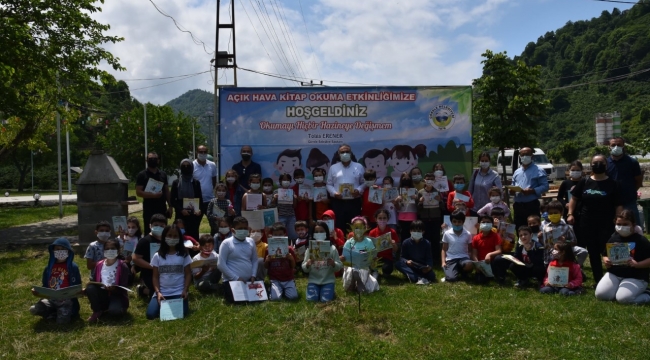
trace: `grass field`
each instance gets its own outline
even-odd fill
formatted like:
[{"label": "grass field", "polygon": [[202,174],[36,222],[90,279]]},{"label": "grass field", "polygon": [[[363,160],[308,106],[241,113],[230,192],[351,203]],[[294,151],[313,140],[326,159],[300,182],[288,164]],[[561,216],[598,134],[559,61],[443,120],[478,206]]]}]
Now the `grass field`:
[{"label": "grass field", "polygon": [[[4,229],[9,227],[23,225],[47,220],[54,219],[59,217],[59,207],[57,206],[49,207],[40,206],[36,207],[12,208],[4,207],[0,208],[0,229]],[[63,205],[63,215],[68,216],[77,214],[77,205]]]},{"label": "grass field", "polygon": [[[201,294],[192,289],[190,296],[190,314],[188,318],[171,322],[149,321],[145,318],[145,302],[132,296],[129,314],[121,318],[102,318],[98,324],[90,325],[84,321],[91,313],[87,299],[81,299],[81,319],[65,327],[55,325],[29,314],[28,309],[37,299],[29,291],[31,286],[39,283],[42,270],[47,262],[47,252],[40,248],[27,247],[20,250],[0,253],[0,309],[2,313],[0,336],[0,357],[8,359],[59,359],[148,358],[183,359],[197,358],[334,359],[435,359],[459,358],[514,359],[644,359],[650,346],[650,313],[645,306],[627,306],[595,300],[592,289],[584,296],[569,298],[541,295],[535,289],[517,290],[509,286],[440,283],[427,286],[405,284],[401,274],[381,281],[380,292],[361,297],[361,314],[356,295],[344,293],[337,278],[337,300],[325,306],[304,301],[306,278],[297,278],[300,301],[230,306],[221,297]],[[82,268],[82,276],[87,279],[89,271]]]}]

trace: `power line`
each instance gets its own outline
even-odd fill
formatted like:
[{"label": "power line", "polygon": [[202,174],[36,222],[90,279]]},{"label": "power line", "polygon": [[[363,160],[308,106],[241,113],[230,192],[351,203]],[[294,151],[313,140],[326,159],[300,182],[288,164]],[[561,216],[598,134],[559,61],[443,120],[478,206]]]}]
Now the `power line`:
[{"label": "power line", "polygon": [[[293,42],[292,36],[286,21],[280,12],[280,8],[276,0],[269,0],[270,4],[273,9],[275,16],[286,43],[289,48],[289,52],[292,54],[294,62],[303,77],[307,74],[306,73],[302,64],[298,57],[298,52]],[[284,30],[282,29],[284,26]]]},{"label": "power line", "polygon": [[177,22],[175,18],[161,10],[152,0],[149,0],[159,13],[166,17],[170,18],[172,20],[179,31],[184,32],[190,34],[191,37],[193,41],[196,45],[202,45],[204,50],[207,54],[213,56],[214,52],[210,53],[206,48],[206,47],[212,49],[201,40],[194,36],[192,32],[183,28],[180,27],[183,25],[181,25]]},{"label": "power line", "polygon": [[603,70],[590,72],[576,75],[572,75],[563,77],[545,79],[548,80],[557,80],[570,78],[577,77],[581,77],[587,75],[591,75],[609,71],[622,69],[643,64],[650,63],[650,61],[644,61],[637,63],[633,64],[629,64],[621,67],[616,68],[606,69]]},{"label": "power line", "polygon": [[649,68],[623,75],[621,75],[604,79],[597,80],[578,84],[574,84],[561,87],[552,88],[544,89],[547,91],[565,89],[593,84],[600,83],[612,82],[625,79],[634,76],[650,71],[650,68]]},{"label": "power line", "polygon": [[149,78],[129,79],[120,79],[117,81],[126,81],[124,82],[131,81],[142,81],[161,80],[170,79],[184,77],[192,75],[197,75],[202,74],[207,72],[209,71],[205,71],[201,72],[174,76],[155,78]]},{"label": "power line", "polygon": [[96,92],[94,93],[100,95],[107,94],[113,94],[127,92],[135,91],[145,89],[156,87],[188,79],[208,72],[210,71],[204,71],[199,73],[191,74],[187,75],[182,78],[162,83],[154,85],[138,88],[126,90],[109,92]]},{"label": "power line", "polygon": [[[241,66],[237,66],[238,69],[267,76],[272,77],[298,82],[298,83],[301,81],[294,79],[288,78],[283,75],[254,70],[240,67]],[[334,80],[316,79],[297,77],[298,79],[311,80],[327,82],[353,85],[374,86],[385,86],[387,85],[379,84],[359,83],[339,81]]]},{"label": "power line", "polygon": [[628,4],[643,4],[643,2],[639,1],[640,2],[629,1],[611,0],[594,0],[592,1],[605,2],[617,3]]},{"label": "power line", "polygon": [[[267,10],[264,1],[261,5],[259,0],[256,0],[260,13],[264,19],[267,24],[266,26],[268,29],[267,36],[271,41],[273,46],[276,46],[279,51],[278,54],[281,60],[284,59],[285,67],[288,73],[296,79],[295,71],[291,65],[282,46],[274,26],[273,25]],[[264,14],[266,14],[266,18],[264,18]],[[273,41],[275,41],[275,45],[273,45]],[[264,9],[261,9],[263,5]]]},{"label": "power line", "polygon": [[315,53],[310,39],[309,30],[308,30],[306,22],[302,5],[301,0],[298,0],[300,7],[302,17],[305,28],[307,35],[310,47],[316,63],[317,71],[320,78],[321,76],[317,58]]}]

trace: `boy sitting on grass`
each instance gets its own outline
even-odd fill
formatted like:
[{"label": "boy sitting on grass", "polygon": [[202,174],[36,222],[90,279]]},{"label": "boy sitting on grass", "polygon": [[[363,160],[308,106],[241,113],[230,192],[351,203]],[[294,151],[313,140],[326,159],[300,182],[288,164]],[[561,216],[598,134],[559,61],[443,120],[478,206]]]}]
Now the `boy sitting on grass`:
[{"label": "boy sitting on grass", "polygon": [[436,277],[433,268],[433,259],[431,251],[431,245],[429,241],[423,237],[424,226],[422,220],[414,220],[410,226],[410,231],[411,237],[405,240],[402,245],[401,259],[396,262],[396,266],[397,270],[403,273],[411,283],[425,285],[431,283],[436,282]]},{"label": "boy sitting on grass", "polygon": [[[505,274],[498,266],[494,266],[492,262],[497,256],[501,254],[501,239],[497,233],[493,232],[494,221],[492,217],[487,215],[480,216],[479,230],[479,234],[474,236],[472,240],[472,261],[485,261],[485,263],[491,265],[492,271],[497,282],[502,283],[505,281]],[[476,271],[476,281],[479,283],[486,283],[489,279],[480,271]]]},{"label": "boy sitting on grass", "polygon": [[[264,265],[268,272],[268,276],[271,283],[271,290],[269,299],[272,301],[281,300],[283,295],[289,300],[296,300],[298,296],[297,290],[294,278],[294,272],[296,265],[295,253],[292,247],[288,246],[288,254],[284,257],[275,257],[267,252],[265,258]],[[271,232],[272,237],[287,237],[287,232],[284,223],[277,222],[272,225]]]},{"label": "boy sitting on grass", "polygon": [[443,246],[441,254],[442,260],[442,264],[445,275],[442,281],[455,282],[459,280],[459,277],[467,278],[468,274],[472,271],[474,267],[470,257],[472,240],[472,236],[468,231],[464,229],[463,225],[466,219],[465,212],[461,210],[456,210],[449,216],[452,223],[452,228],[445,231],[442,238]]}]

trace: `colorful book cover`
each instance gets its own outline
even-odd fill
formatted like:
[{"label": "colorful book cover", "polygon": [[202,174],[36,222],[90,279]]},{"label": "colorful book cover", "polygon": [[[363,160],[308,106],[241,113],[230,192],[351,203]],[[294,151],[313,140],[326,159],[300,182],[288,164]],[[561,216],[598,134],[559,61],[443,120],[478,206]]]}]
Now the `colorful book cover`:
[{"label": "colorful book cover", "polygon": [[370,187],[369,190],[368,197],[368,201],[372,203],[378,204],[382,204],[383,202],[383,189],[379,188]]},{"label": "colorful book cover", "polygon": [[127,229],[127,225],[126,216],[113,216],[112,218],[113,228],[116,235],[121,235],[125,234]]},{"label": "colorful book cover", "polygon": [[280,204],[293,204],[294,196],[293,190],[291,189],[285,189],[281,188],[277,190],[278,194],[278,198],[277,202]]},{"label": "colorful book cover", "polygon": [[247,193],[246,196],[246,209],[244,210],[258,210],[263,204],[263,196],[264,195],[260,194]]},{"label": "colorful book cover", "polygon": [[441,176],[443,177],[439,177],[435,178],[434,188],[438,191],[441,192],[449,192],[449,187],[448,178],[445,176]]},{"label": "colorful book cover", "polygon": [[183,198],[183,209],[193,213],[200,210],[200,203],[199,198]]},{"label": "colorful book cover", "polygon": [[236,281],[231,281],[227,283],[230,285],[233,295],[234,301],[247,301],[245,302],[263,301],[268,300],[267,293],[263,281],[248,282]]},{"label": "colorful book cover", "polygon": [[168,321],[175,320],[183,318],[183,299],[172,299],[170,300],[162,300],[160,303],[160,321]]},{"label": "colorful book cover", "polygon": [[310,259],[314,261],[321,261],[325,260],[329,257],[329,253],[331,250],[331,245],[329,241],[317,240],[310,240],[309,245]]},{"label": "colorful book cover", "polygon": [[298,196],[301,198],[306,199],[313,200],[313,190],[312,186],[305,184],[300,184],[298,190]]},{"label": "colorful book cover", "polygon": [[164,183],[151,178],[149,178],[149,179],[146,186],[145,187],[144,192],[151,193],[157,193],[161,192],[164,185]]},{"label": "colorful book cover", "polygon": [[631,243],[606,243],[607,254],[609,259],[613,265],[626,265],[631,257],[631,252],[635,247],[635,243],[631,242]]},{"label": "colorful book cover", "polygon": [[289,252],[288,248],[289,244],[288,237],[270,237],[267,239],[268,249],[268,254],[273,257],[280,258],[286,257]]},{"label": "colorful book cover", "polygon": [[313,190],[313,198],[314,202],[320,202],[325,201],[328,197],[327,191],[326,187],[314,187]]},{"label": "colorful book cover", "polygon": [[552,286],[559,287],[563,287],[567,285],[569,281],[569,267],[564,267],[548,266],[548,283]]},{"label": "colorful book cover", "polygon": [[339,194],[341,194],[343,200],[344,199],[352,199],[354,198],[353,194],[354,188],[354,184],[346,183],[339,185]]},{"label": "colorful book cover", "polygon": [[375,247],[377,250],[377,252],[381,252],[385,250],[392,249],[392,239],[390,231],[373,239],[374,244],[375,242]]},{"label": "colorful book cover", "polygon": [[426,208],[438,208],[439,206],[439,201],[435,199],[438,195],[438,192],[432,192],[430,193],[425,191],[422,195],[423,201],[423,207]]},{"label": "colorful book cover", "polygon": [[384,200],[387,201],[391,202],[396,199],[399,195],[399,190],[396,188],[390,188],[388,189],[384,189]]},{"label": "colorful book cover", "polygon": [[418,189],[414,188],[400,188],[400,195],[402,199],[402,203],[405,204],[414,204],[416,200],[412,197],[416,195]]},{"label": "colorful book cover", "polygon": [[35,290],[39,297],[55,300],[59,300],[75,298],[81,296],[80,292],[82,291],[82,285],[75,285],[59,289],[45,288],[46,287],[35,286],[31,287]]}]

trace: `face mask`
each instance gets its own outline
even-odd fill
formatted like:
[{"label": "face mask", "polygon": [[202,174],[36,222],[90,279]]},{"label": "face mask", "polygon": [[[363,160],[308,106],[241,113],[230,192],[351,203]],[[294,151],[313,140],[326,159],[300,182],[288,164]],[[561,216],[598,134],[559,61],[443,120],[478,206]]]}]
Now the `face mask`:
[{"label": "face mask", "polygon": [[499,196],[492,196],[491,198],[490,196],[490,200],[493,204],[497,204],[501,201],[501,197]]},{"label": "face mask", "polygon": [[267,192],[271,192],[273,188],[272,186],[264,186],[263,189],[263,191]]},{"label": "face mask", "polygon": [[631,227],[629,226],[624,226],[616,225],[615,228],[616,231],[620,236],[625,237],[629,236],[631,233]]},{"label": "face mask", "polygon": [[179,239],[177,238],[166,238],[165,241],[167,245],[171,247],[175,247],[179,242]]},{"label": "face mask", "polygon": [[452,228],[454,232],[459,232],[463,230],[463,225],[452,225]]},{"label": "face mask", "polygon": [[248,153],[242,153],[241,156],[242,160],[247,161],[249,161],[250,160],[252,155]]},{"label": "face mask", "polygon": [[193,171],[192,167],[186,166],[182,166],[181,169],[181,174],[184,175],[192,175],[192,171]]},{"label": "face mask", "polygon": [[480,231],[484,232],[491,231],[492,229],[492,224],[488,223],[480,223]]},{"label": "face mask", "polygon": [[181,234],[181,235],[185,235],[185,229],[183,228],[184,229],[179,229]]},{"label": "face mask", "polygon": [[297,234],[298,237],[301,238],[305,238],[307,234],[305,231],[298,231]]},{"label": "face mask", "polygon": [[129,228],[127,231],[129,236],[134,236],[137,231],[137,229],[135,228]]},{"label": "face mask", "polygon": [[219,191],[215,193],[218,195],[216,196],[221,197],[225,197],[226,193],[226,192]]},{"label": "face mask", "polygon": [[422,232],[418,232],[412,231],[411,234],[411,238],[416,241],[419,241],[422,237]]},{"label": "face mask", "polygon": [[426,180],[425,182],[427,186],[434,186],[435,182],[434,180]]},{"label": "face mask", "polygon": [[322,240],[320,241],[326,240],[327,236],[327,234],[325,233],[315,233],[313,234],[314,240]]},{"label": "face mask", "polygon": [[582,176],[582,172],[580,171],[570,171],[570,177],[574,179],[580,178]]},{"label": "face mask", "polygon": [[68,258],[69,254],[68,250],[54,250],[53,253],[55,258],[60,261],[65,260]]},{"label": "face mask", "polygon": [[377,224],[381,229],[385,228],[387,224],[387,220],[377,220]]},{"label": "face mask", "polygon": [[197,157],[198,157],[198,160],[202,161],[206,161],[207,159],[207,154],[199,153]]},{"label": "face mask", "polygon": [[296,178],[295,181],[298,184],[303,184],[304,182],[304,178]]},{"label": "face mask", "polygon": [[560,214],[550,214],[549,213],[548,218],[551,223],[556,223],[560,222],[562,215]]},{"label": "face mask", "polygon": [[435,172],[434,170],[434,176],[438,177],[442,177],[444,174],[443,175],[443,171],[439,170],[436,170]]},{"label": "face mask", "polygon": [[262,234],[259,232],[252,232],[251,234],[251,238],[256,242],[260,241],[262,237]]},{"label": "face mask", "polygon": [[592,170],[594,174],[600,174],[605,173],[606,169],[606,165],[604,163],[600,162],[593,164],[592,165]]},{"label": "face mask", "polygon": [[480,162],[480,167],[483,169],[489,168],[490,166],[490,162]]},{"label": "face mask", "polygon": [[464,184],[454,184],[454,189],[459,192],[463,190],[464,186]]},{"label": "face mask", "polygon": [[422,179],[422,175],[414,175],[412,178],[413,181],[416,182],[420,182]]},{"label": "face mask", "polygon": [[230,232],[230,228],[228,227],[219,227],[219,233],[223,234],[221,235],[226,235]]},{"label": "face mask", "polygon": [[530,156],[520,156],[520,160],[521,164],[526,165],[530,164],[532,161],[532,157]]},{"label": "face mask", "polygon": [[560,252],[558,250],[554,249],[553,249],[551,253],[551,257],[556,260],[559,260],[560,258]]},{"label": "face mask", "polygon": [[260,188],[260,184],[258,183],[251,183],[250,186],[250,188],[254,190],[258,190]]},{"label": "face mask", "polygon": [[365,181],[364,183],[366,187],[370,187],[374,185],[375,182],[373,181]]},{"label": "face mask", "polygon": [[236,178],[234,177],[227,177],[227,179],[226,179],[229,184],[231,184],[235,182]]},{"label": "face mask", "polygon": [[324,179],[324,177],[322,176],[315,176],[314,179],[315,182],[322,182]]},{"label": "face mask", "polygon": [[118,252],[118,250],[112,249],[108,250],[105,250],[104,253],[104,257],[107,259],[112,260],[116,258],[117,258]]},{"label": "face mask", "polygon": [[615,146],[613,147],[611,147],[610,154],[614,156],[619,156],[623,154],[623,147]]},{"label": "face mask", "polygon": [[392,185],[391,184],[385,184],[382,186],[386,189],[388,189],[392,188]]},{"label": "face mask", "polygon": [[110,237],[110,232],[98,232],[97,234],[97,238],[102,241],[105,241],[109,239]]},{"label": "face mask", "polygon": [[164,229],[163,227],[157,226],[153,226],[151,230],[151,234],[154,236],[159,237],[161,236]]},{"label": "face mask", "polygon": [[152,168],[156,168],[158,164],[158,160],[156,159],[147,159],[147,163],[148,167]]},{"label": "face mask", "polygon": [[340,157],[341,161],[345,163],[345,162],[349,162],[351,159],[351,154],[346,152],[347,153],[340,153]]},{"label": "face mask", "polygon": [[236,229],[234,230],[235,238],[236,238],[243,241],[244,240],[249,236],[249,231],[246,229]]},{"label": "face mask", "polygon": [[531,230],[534,234],[537,234],[540,230],[540,226],[538,225],[536,226],[530,226]]},{"label": "face mask", "polygon": [[355,228],[354,233],[355,238],[362,238],[364,236],[365,232],[365,230],[361,229],[356,229]]},{"label": "face mask", "polygon": [[282,181],[281,183],[282,187],[285,187],[286,188],[290,186],[290,182],[288,181]]}]

